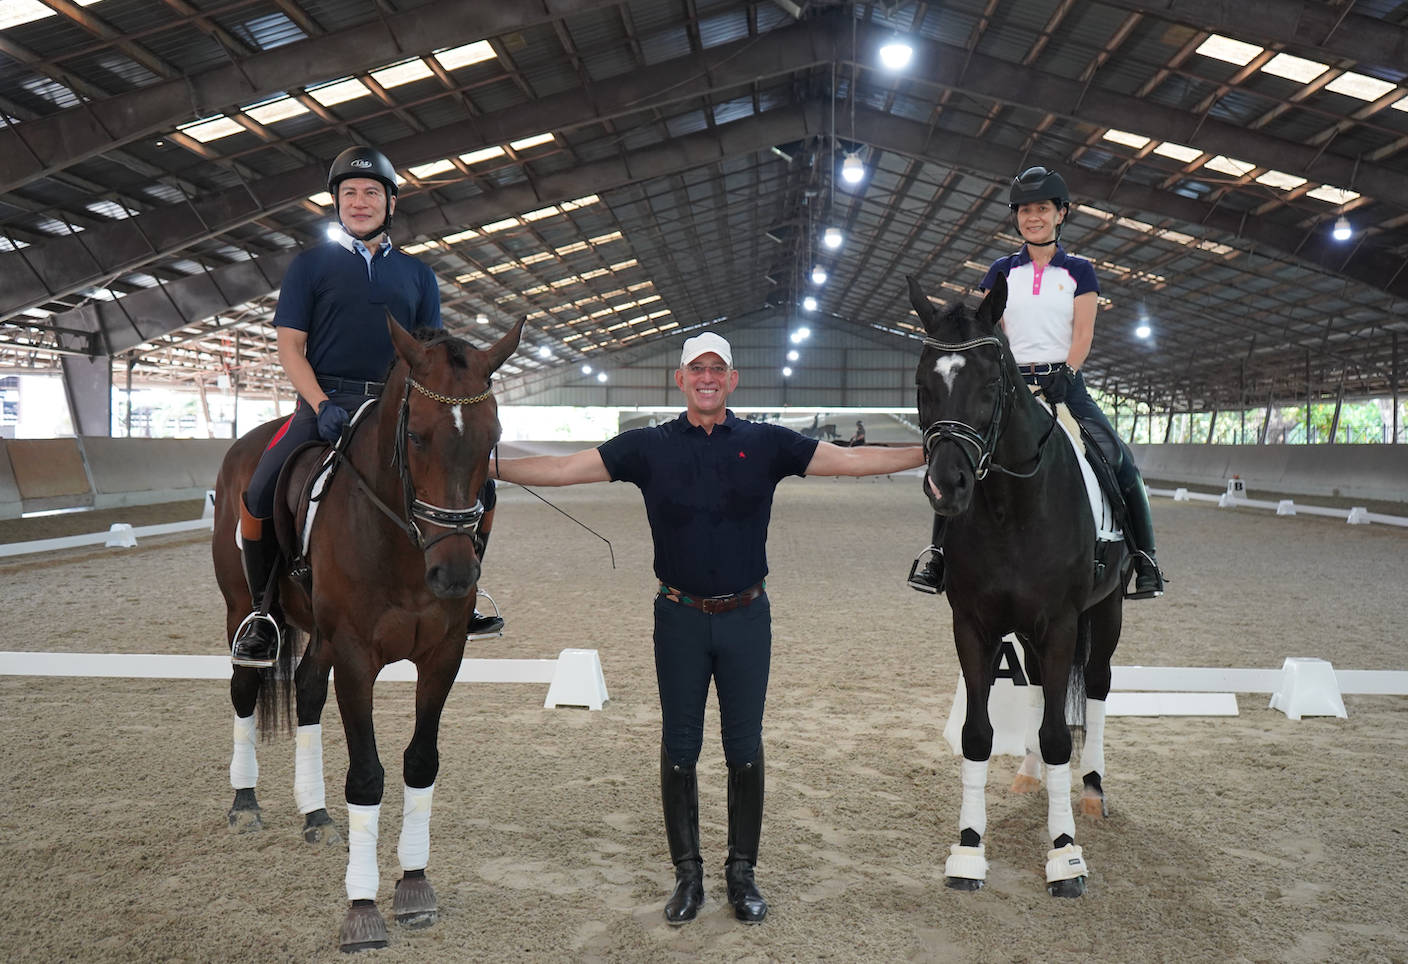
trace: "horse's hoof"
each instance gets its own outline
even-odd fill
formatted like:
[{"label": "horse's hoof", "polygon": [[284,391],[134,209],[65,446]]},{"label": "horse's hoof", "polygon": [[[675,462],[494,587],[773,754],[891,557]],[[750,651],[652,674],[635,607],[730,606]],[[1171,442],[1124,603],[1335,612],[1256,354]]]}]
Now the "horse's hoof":
[{"label": "horse's hoof", "polygon": [[305,817],[305,825],[302,831],[302,837],[307,844],[333,846],[341,843],[342,839],[338,830],[326,809],[319,809],[308,813]]},{"label": "horse's hoof", "polygon": [[262,812],[257,802],[253,787],[237,790],[233,804],[227,815],[229,831],[236,834],[263,830]]},{"label": "horse's hoof", "polygon": [[384,948],[389,945],[389,937],[385,922],[373,901],[355,902],[348,910],[341,927],[339,937],[339,948],[344,953],[354,953],[362,951]]},{"label": "horse's hoof", "polygon": [[980,890],[984,884],[983,880],[967,878],[946,876],[944,879],[945,886],[950,889],[967,892],[974,892]]},{"label": "horse's hoof", "polygon": [[1041,786],[1041,779],[1024,774],[1019,772],[1014,778],[1011,788],[1011,792],[1017,794],[1024,794],[1037,791]]},{"label": "horse's hoof", "polygon": [[396,921],[399,925],[412,928],[428,927],[438,920],[438,911],[435,893],[428,879],[423,874],[415,877],[406,876],[396,883],[393,907]]},{"label": "horse's hoof", "polygon": [[1091,793],[1085,793],[1080,799],[1080,812],[1085,816],[1097,819],[1108,818],[1108,808],[1104,797]]},{"label": "horse's hoof", "polygon": [[1053,882],[1047,883],[1047,891],[1050,896],[1061,898],[1079,898],[1086,892],[1086,878],[1082,876]]}]

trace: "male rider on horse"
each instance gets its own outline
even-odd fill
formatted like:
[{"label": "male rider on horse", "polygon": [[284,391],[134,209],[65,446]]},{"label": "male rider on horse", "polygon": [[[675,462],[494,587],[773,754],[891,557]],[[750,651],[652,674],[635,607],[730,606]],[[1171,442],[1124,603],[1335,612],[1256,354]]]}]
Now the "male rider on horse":
[{"label": "male rider on horse", "polygon": [[[279,361],[299,396],[294,413],[277,432],[258,463],[241,502],[240,529],[244,568],[254,608],[237,632],[231,654],[235,665],[269,667],[277,660],[280,631],[273,617],[262,611],[265,595],[273,584],[281,553],[272,521],[278,472],[295,449],[314,438],[335,443],[351,416],[367,399],[378,397],[394,354],[386,324],[388,310],[405,329],[441,327],[438,281],[428,265],[395,249],[387,234],[397,202],[396,173],[390,161],[376,149],[358,146],[343,150],[332,163],[327,182],[341,230],[331,242],[303,251],[293,260],[285,276],[275,312]],[[493,632],[502,626],[501,620],[474,615],[469,632]],[[493,480],[489,480],[480,501],[491,511]],[[485,512],[478,540],[487,539],[492,514]]]},{"label": "male rider on horse", "polygon": [[[1069,190],[1060,174],[1043,167],[1031,167],[1013,179],[1008,200],[1025,243],[1021,251],[993,262],[979,288],[988,291],[996,274],[1007,275],[1009,292],[1002,324],[1019,367],[1028,384],[1037,385],[1051,405],[1063,402],[1114,464],[1134,544],[1135,584],[1127,598],[1152,598],[1163,594],[1164,578],[1155,559],[1155,543],[1147,492],[1132,454],[1086,390],[1080,370],[1092,346],[1099,288],[1092,265],[1084,259],[1068,255],[1059,244],[1060,230],[1070,208]],[[938,593],[944,590],[943,538],[945,518],[935,515],[928,562],[914,568],[908,583],[921,592]]]}]

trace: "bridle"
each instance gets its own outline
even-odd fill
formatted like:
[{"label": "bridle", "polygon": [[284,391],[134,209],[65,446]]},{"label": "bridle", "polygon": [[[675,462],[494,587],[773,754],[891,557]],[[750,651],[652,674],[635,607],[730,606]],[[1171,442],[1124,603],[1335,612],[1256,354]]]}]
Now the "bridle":
[{"label": "bridle", "polygon": [[[436,402],[453,406],[478,404],[492,397],[492,391],[488,389],[475,395],[459,397],[447,396],[427,388],[414,380],[408,372],[397,419],[393,463],[397,470],[403,493],[403,510],[399,514],[378,497],[366,479],[351,461],[350,455],[343,450],[347,436],[336,445],[337,457],[354,475],[362,492],[367,496],[371,503],[407,535],[413,545],[423,553],[445,539],[460,534],[475,539],[485,509],[477,494],[473,506],[457,509],[437,506],[415,497],[415,490],[406,453],[410,392],[412,388]],[[427,540],[416,521],[447,530],[436,537]]]},{"label": "bridle", "polygon": [[930,424],[923,431],[922,443],[927,463],[938,444],[946,440],[956,442],[973,470],[975,479],[980,481],[986,477],[990,469],[1018,479],[1031,478],[1039,470],[1046,443],[1056,423],[1056,416],[1053,408],[1051,421],[1039,442],[1031,471],[1016,472],[992,460],[995,447],[1005,428],[1012,409],[1011,403],[1015,386],[1009,375],[1002,353],[1002,340],[990,335],[959,343],[945,343],[931,337],[923,340],[924,347],[952,353],[967,351],[985,346],[994,346],[998,351],[1001,384],[985,434],[963,421],[940,419]]}]

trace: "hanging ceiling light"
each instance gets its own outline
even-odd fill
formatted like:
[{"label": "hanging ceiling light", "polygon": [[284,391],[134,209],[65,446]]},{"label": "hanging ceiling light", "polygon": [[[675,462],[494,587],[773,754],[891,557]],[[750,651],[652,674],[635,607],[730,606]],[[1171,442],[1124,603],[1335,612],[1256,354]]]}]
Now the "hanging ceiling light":
[{"label": "hanging ceiling light", "polygon": [[537,352],[538,358],[547,359],[552,357],[551,349],[548,346],[544,345],[538,348]]},{"label": "hanging ceiling light", "polygon": [[480,313],[476,315],[475,320],[477,324],[482,325],[488,325],[488,318],[484,313]]},{"label": "hanging ceiling light", "polygon": [[608,380],[608,376],[606,372],[602,371],[597,373],[596,377],[599,383],[604,383]]},{"label": "hanging ceiling light", "polygon": [[802,305],[805,310],[810,311],[816,311],[818,304],[816,298],[812,296],[806,296],[803,300]]},{"label": "hanging ceiling light", "polygon": [[1145,339],[1149,338],[1153,331],[1147,321],[1143,321],[1136,327],[1135,332],[1136,336],[1141,339]]},{"label": "hanging ceiling light", "polygon": [[841,173],[843,180],[851,184],[858,184],[864,177],[865,171],[864,164],[857,154],[848,154],[843,161]]},{"label": "hanging ceiling light", "polygon": [[823,236],[823,242],[826,247],[833,249],[839,248],[843,242],[843,235],[839,228],[829,227],[825,229]]},{"label": "hanging ceiling light", "polygon": [[592,368],[590,364],[583,364],[580,370],[583,375],[588,375],[592,374]]},{"label": "hanging ceiling light", "polygon": [[826,270],[820,264],[813,267],[810,277],[813,283],[817,285],[821,285],[825,283],[828,277]]},{"label": "hanging ceiling light", "polygon": [[784,377],[790,377],[793,373],[793,369],[789,366],[787,366],[782,368],[781,372]]},{"label": "hanging ceiling light", "polygon": [[1343,242],[1348,240],[1352,237],[1353,231],[1351,224],[1345,216],[1341,215],[1336,221],[1333,227],[1332,233],[1332,237],[1337,241]]},{"label": "hanging ceiling light", "polygon": [[795,361],[799,360],[800,354],[797,350],[789,350],[786,356],[789,361]]},{"label": "hanging ceiling light", "polygon": [[888,69],[894,71],[902,70],[909,65],[913,55],[913,49],[910,44],[897,35],[893,37],[880,47],[879,53],[882,64]]}]

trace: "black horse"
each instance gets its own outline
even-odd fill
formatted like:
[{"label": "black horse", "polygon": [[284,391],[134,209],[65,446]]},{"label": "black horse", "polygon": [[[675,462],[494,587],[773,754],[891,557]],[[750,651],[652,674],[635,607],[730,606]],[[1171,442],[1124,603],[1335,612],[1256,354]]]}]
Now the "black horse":
[{"label": "black horse", "polygon": [[987,705],[1002,636],[1015,632],[1026,651],[1028,671],[1044,698],[1038,738],[1049,790],[1048,830],[1053,844],[1046,861],[1047,889],[1053,896],[1074,897],[1083,894],[1088,868],[1074,839],[1075,825],[1070,799],[1072,738],[1066,715],[1068,695],[1085,717],[1086,737],[1080,768],[1084,775],[1083,811],[1103,814],[1103,721],[1110,680],[1110,662],[1120,634],[1127,555],[1123,542],[1098,542],[1078,456],[1048,409],[1027,389],[1000,326],[1007,299],[1006,279],[1000,275],[976,312],[958,304],[940,316],[914,278],[909,279],[910,299],[927,332],[917,371],[918,411],[927,458],[923,488],[934,512],[948,518],[944,547],[954,636],[967,694],[967,715],[962,730],[962,799],[959,843],[953,846],[944,872],[947,886],[976,891],[985,879],[985,786],[994,733]]}]

